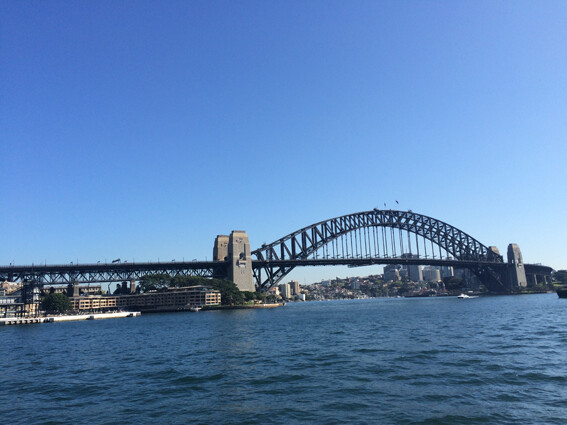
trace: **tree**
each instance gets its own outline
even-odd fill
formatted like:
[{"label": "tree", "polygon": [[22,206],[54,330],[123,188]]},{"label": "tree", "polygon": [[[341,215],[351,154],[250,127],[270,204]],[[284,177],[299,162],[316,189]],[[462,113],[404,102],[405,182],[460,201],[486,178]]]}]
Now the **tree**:
[{"label": "tree", "polygon": [[242,292],[238,288],[234,282],[226,280],[214,279],[208,279],[207,282],[209,286],[220,291],[221,295],[221,305],[240,305],[244,303],[244,298]]},{"label": "tree", "polygon": [[171,279],[169,285],[171,287],[184,287],[201,285],[204,286],[210,286],[211,279],[199,276],[187,276],[177,275]]},{"label": "tree", "polygon": [[460,291],[463,289],[464,283],[463,279],[458,277],[447,277],[443,279],[445,286],[448,291]]},{"label": "tree", "polygon": [[140,279],[139,284],[141,292],[146,292],[154,290],[162,290],[170,286],[172,280],[170,275],[165,273],[158,273],[146,275]]},{"label": "tree", "polygon": [[69,299],[65,294],[61,293],[49,293],[42,301],[41,305],[41,309],[49,313],[64,313],[72,309],[72,305]]},{"label": "tree", "polygon": [[254,301],[256,298],[255,293],[250,291],[243,291],[242,294],[244,298],[245,301]]},{"label": "tree", "polygon": [[553,274],[553,278],[560,283],[564,285],[567,285],[567,270],[558,270]]}]

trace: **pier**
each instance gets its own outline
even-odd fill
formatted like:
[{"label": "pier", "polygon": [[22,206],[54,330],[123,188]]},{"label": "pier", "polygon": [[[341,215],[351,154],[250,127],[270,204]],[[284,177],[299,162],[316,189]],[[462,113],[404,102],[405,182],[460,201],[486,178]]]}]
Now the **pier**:
[{"label": "pier", "polygon": [[67,315],[55,316],[19,318],[18,317],[4,318],[0,318],[0,326],[5,325],[33,324],[42,323],[68,322],[69,321],[96,320],[117,318],[136,317],[141,316],[141,312],[115,312],[111,313],[100,313],[77,315]]}]

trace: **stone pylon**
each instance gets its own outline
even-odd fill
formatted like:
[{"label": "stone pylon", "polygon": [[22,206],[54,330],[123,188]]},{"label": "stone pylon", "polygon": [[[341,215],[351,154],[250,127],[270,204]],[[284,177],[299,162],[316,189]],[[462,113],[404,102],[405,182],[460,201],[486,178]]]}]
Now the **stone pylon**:
[{"label": "stone pylon", "polygon": [[245,231],[233,230],[230,236],[224,235],[217,235],[213,251],[213,259],[216,261],[227,261],[227,275],[224,277],[232,281],[236,284],[240,291],[255,291],[255,286],[253,277],[251,253],[250,245],[248,237]]},{"label": "stone pylon", "polygon": [[527,287],[527,282],[525,269],[521,252],[519,246],[512,243],[508,245],[507,257],[508,259],[508,270],[510,289],[514,291],[520,290]]}]

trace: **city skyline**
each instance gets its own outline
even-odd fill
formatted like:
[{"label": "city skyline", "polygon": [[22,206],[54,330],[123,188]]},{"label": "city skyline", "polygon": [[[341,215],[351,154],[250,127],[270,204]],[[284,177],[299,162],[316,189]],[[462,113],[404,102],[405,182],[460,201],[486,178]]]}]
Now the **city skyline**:
[{"label": "city skyline", "polygon": [[[567,209],[565,193],[567,146],[567,106],[566,3],[550,1],[543,6],[522,0],[511,4],[482,1],[469,4],[360,2],[352,3],[171,2],[94,2],[0,2],[0,126],[3,167],[0,265],[111,261],[117,258],[129,261],[211,260],[215,236],[245,229],[253,250],[308,225],[334,217],[375,208],[411,210],[449,223],[504,254],[509,243],[519,244],[525,263],[542,263],[557,269],[567,269],[566,233],[562,225]],[[285,278],[307,283],[339,276],[374,273],[382,266],[353,270],[345,267],[303,268]]]}]

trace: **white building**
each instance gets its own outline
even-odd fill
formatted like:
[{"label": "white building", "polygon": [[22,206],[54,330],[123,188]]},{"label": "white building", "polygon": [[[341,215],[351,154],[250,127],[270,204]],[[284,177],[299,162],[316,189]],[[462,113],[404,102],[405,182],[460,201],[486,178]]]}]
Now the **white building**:
[{"label": "white building", "polygon": [[432,266],[425,266],[422,271],[423,275],[423,279],[428,282],[439,282],[442,280],[441,277],[440,270]]},{"label": "white building", "polygon": [[291,296],[291,289],[289,284],[288,283],[284,283],[279,285],[279,290],[282,297],[283,298],[285,299],[289,299]]}]

